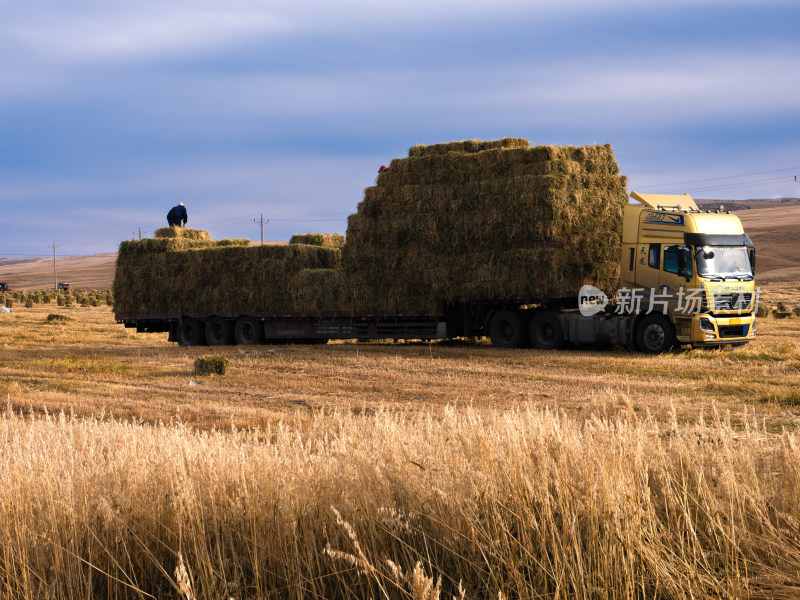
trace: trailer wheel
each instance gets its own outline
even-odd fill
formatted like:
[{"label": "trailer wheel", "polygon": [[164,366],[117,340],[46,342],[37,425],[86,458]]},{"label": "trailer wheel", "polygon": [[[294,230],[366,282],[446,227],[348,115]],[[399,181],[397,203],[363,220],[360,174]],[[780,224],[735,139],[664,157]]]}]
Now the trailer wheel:
[{"label": "trailer wheel", "polygon": [[261,326],[257,320],[248,316],[241,316],[236,322],[234,329],[234,337],[237,345],[252,345],[260,343],[261,339]]},{"label": "trailer wheel", "polygon": [[229,321],[219,316],[213,316],[207,321],[205,329],[205,335],[208,345],[212,346],[229,345],[232,340],[232,329]]},{"label": "trailer wheel", "polygon": [[493,346],[501,348],[514,348],[521,347],[526,341],[521,317],[518,312],[510,310],[503,310],[494,314],[491,318],[489,325],[489,336]]},{"label": "trailer wheel", "polygon": [[637,324],[636,335],[636,339],[637,345],[640,351],[647,354],[660,354],[666,352],[673,346],[675,339],[673,328],[667,319],[661,315],[655,314],[651,314],[646,316]]},{"label": "trailer wheel", "polygon": [[551,311],[543,311],[536,313],[531,321],[529,332],[530,341],[534,348],[545,350],[551,350],[560,348],[563,344],[563,330],[560,322],[556,314]]},{"label": "trailer wheel", "polygon": [[193,346],[205,344],[205,328],[201,321],[197,319],[187,317],[182,319],[179,324],[179,344],[182,346]]}]

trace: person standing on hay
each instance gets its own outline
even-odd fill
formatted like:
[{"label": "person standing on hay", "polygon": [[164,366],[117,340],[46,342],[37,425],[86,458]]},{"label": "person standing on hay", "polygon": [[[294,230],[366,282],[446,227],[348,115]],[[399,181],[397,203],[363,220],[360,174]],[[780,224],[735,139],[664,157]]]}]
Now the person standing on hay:
[{"label": "person standing on hay", "polygon": [[168,212],[167,217],[168,223],[170,227],[175,226],[180,226],[185,225],[188,221],[188,213],[183,203],[182,202],[175,206]]}]

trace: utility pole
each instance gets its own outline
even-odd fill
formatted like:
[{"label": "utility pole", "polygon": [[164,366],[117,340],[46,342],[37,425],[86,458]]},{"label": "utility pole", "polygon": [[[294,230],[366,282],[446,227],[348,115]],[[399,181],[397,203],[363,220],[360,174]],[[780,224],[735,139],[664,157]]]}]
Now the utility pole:
[{"label": "utility pole", "polygon": [[57,277],[56,254],[56,250],[57,246],[54,240],[52,245],[53,251],[53,258],[54,280],[54,288],[57,292],[58,288]]},{"label": "utility pole", "polygon": [[262,213],[260,216],[260,220],[256,219],[254,219],[254,223],[259,224],[260,222],[261,232],[261,244],[263,247],[264,241],[264,225],[269,223],[269,218],[265,221]]}]

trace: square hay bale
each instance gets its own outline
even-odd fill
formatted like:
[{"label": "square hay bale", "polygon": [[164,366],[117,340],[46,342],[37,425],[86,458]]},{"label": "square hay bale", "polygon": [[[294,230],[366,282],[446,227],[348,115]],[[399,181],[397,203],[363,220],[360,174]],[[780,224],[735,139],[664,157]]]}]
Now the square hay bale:
[{"label": "square hay bale", "polygon": [[154,236],[157,238],[177,238],[197,240],[204,240],[206,241],[211,239],[209,232],[202,230],[189,229],[184,227],[176,226],[171,226],[164,228],[160,228],[155,231]]},{"label": "square hay bale", "polygon": [[215,355],[203,355],[194,360],[194,375],[209,375],[213,374],[224,375],[228,373],[229,367],[229,361],[225,356]]},{"label": "square hay bale", "polygon": [[503,138],[499,140],[488,141],[478,140],[455,141],[447,143],[441,143],[430,145],[417,145],[410,148],[409,153],[410,157],[435,155],[457,153],[475,153],[490,149],[509,148],[530,148],[530,141],[520,138]]},{"label": "square hay bale", "polygon": [[301,269],[292,279],[290,286],[291,300],[295,311],[303,313],[311,313],[324,314],[348,312],[352,312],[351,293],[344,269]]},{"label": "square hay bale", "polygon": [[291,237],[290,244],[301,244],[342,248],[345,244],[345,236],[336,233],[330,234],[309,233],[305,234],[295,234]]}]

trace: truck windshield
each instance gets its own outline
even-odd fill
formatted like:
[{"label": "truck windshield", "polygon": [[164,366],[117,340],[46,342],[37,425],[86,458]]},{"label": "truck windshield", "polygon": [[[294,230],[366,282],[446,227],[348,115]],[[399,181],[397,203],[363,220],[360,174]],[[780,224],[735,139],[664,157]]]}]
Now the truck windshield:
[{"label": "truck windshield", "polygon": [[732,278],[741,279],[754,277],[752,271],[746,246],[706,246],[704,247],[697,247],[695,252],[698,273],[701,277],[710,278]]}]

